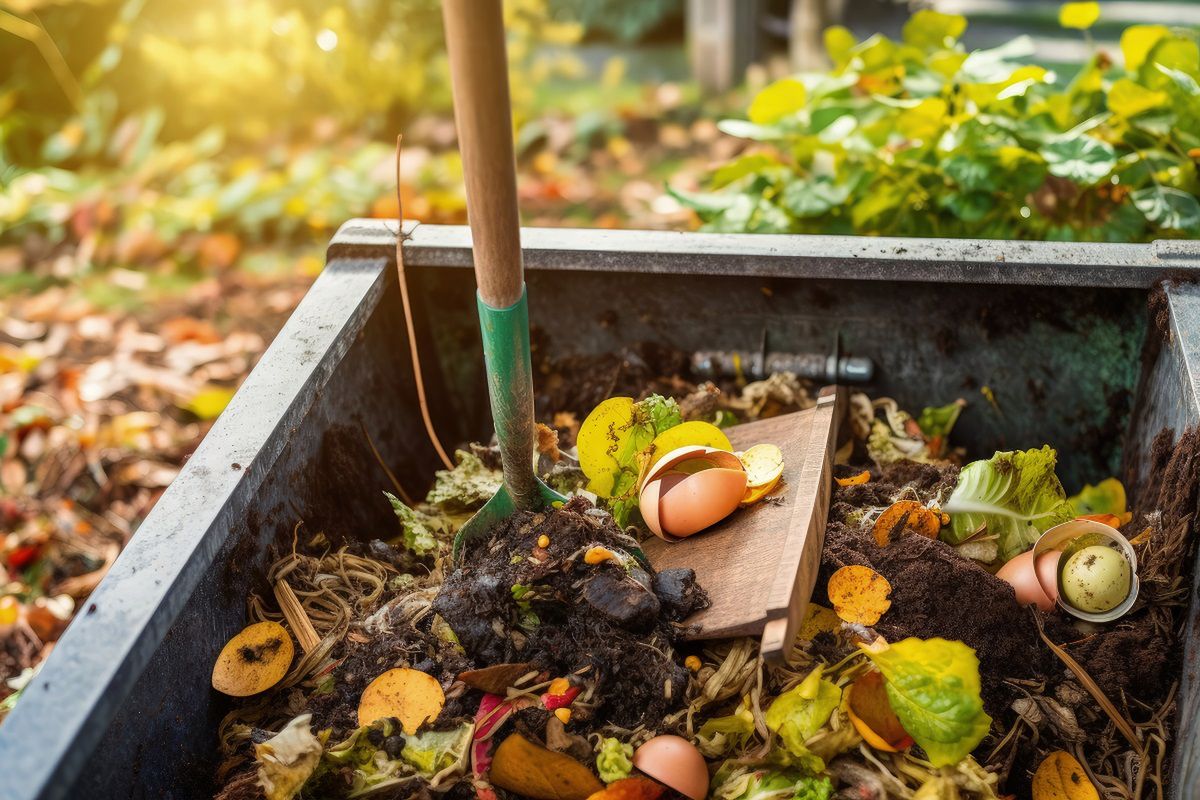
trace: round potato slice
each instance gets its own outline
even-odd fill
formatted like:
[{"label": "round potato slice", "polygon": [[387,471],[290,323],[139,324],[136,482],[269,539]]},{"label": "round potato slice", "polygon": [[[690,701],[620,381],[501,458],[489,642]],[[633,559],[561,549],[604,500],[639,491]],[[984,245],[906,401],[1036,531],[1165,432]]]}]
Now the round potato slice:
[{"label": "round potato slice", "polygon": [[746,470],[748,478],[748,488],[752,489],[775,484],[782,474],[784,464],[782,450],[774,444],[765,443],[752,446],[739,456]]},{"label": "round potato slice", "polygon": [[373,680],[362,693],[358,709],[358,723],[360,727],[369,725],[380,719],[394,717],[400,721],[405,733],[411,735],[425,722],[436,718],[444,706],[445,696],[441,686],[435,678],[421,671],[407,668],[397,668],[386,671]]},{"label": "round potato slice", "polygon": [[219,654],[212,673],[212,687],[228,696],[243,697],[258,694],[277,684],[288,673],[294,654],[294,646],[290,635],[282,625],[272,621],[263,621],[246,627],[229,641]]}]

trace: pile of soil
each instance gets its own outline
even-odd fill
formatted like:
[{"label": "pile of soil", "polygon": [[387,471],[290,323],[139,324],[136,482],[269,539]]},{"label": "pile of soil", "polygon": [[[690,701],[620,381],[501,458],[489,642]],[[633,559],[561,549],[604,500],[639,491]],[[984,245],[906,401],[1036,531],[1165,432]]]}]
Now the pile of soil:
[{"label": "pile of soil", "polygon": [[[608,513],[597,510],[585,498],[575,497],[560,509],[542,513],[519,512],[494,529],[486,543],[467,548],[462,565],[447,577],[433,603],[434,610],[449,624],[476,667],[526,661],[557,676],[582,672],[595,686],[594,723],[610,722],[626,728],[655,723],[682,705],[689,675],[672,648],[681,633],[677,623],[709,602],[690,568],[657,572],[633,555],[638,544],[619,530]],[[607,548],[618,558],[589,565],[583,556],[593,547]],[[537,543],[543,535],[550,541],[544,548]]]},{"label": "pile of soil", "polygon": [[937,497],[945,498],[957,481],[958,467],[901,462],[874,470],[870,482],[846,487],[835,486],[815,598],[818,603],[829,604],[823,590],[834,571],[848,565],[867,565],[885,577],[892,586],[891,607],[874,629],[891,642],[908,637],[958,639],[974,649],[979,657],[984,707],[993,717],[1005,713],[1018,694],[1005,678],[1033,678],[1045,673],[1045,653],[1029,612],[1017,603],[1013,588],[974,562],[960,556],[946,543],[913,533],[904,534],[882,549],[875,541],[869,522],[858,520],[863,508],[886,506],[902,495],[926,502]]}]

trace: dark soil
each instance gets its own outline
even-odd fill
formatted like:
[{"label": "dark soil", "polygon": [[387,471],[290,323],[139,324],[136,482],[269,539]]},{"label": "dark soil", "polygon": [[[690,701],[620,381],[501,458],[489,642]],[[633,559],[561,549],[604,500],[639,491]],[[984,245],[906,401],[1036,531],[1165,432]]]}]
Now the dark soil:
[{"label": "dark soil", "polygon": [[[674,624],[709,602],[689,569],[659,573],[629,557],[625,563],[586,564],[583,557],[588,547],[599,546],[628,555],[637,545],[614,525],[610,516],[593,508],[586,500],[577,497],[560,509],[545,513],[520,512],[495,529],[487,543],[467,550],[463,566],[448,575],[434,603],[434,609],[452,627],[476,667],[527,660],[555,675],[582,673],[595,685],[595,723],[610,721],[623,727],[652,724],[682,704],[689,676],[671,648],[679,632]],[[537,547],[542,535],[550,538],[547,548]]]},{"label": "dark soil", "polygon": [[829,603],[821,594],[832,572],[849,564],[868,565],[884,576],[893,587],[891,607],[874,629],[891,642],[914,635],[921,638],[940,637],[964,642],[975,650],[980,660],[984,706],[991,715],[1003,714],[1018,695],[1004,678],[1032,678],[1043,669],[1044,653],[1029,613],[1018,605],[1012,588],[972,561],[959,556],[948,544],[915,534],[903,535],[880,549],[867,524],[855,522],[852,514],[866,507],[889,505],[905,486],[915,490],[924,501],[937,495],[945,496],[957,480],[958,468],[903,462],[873,471],[872,480],[865,484],[835,488],[818,582],[817,602]]}]

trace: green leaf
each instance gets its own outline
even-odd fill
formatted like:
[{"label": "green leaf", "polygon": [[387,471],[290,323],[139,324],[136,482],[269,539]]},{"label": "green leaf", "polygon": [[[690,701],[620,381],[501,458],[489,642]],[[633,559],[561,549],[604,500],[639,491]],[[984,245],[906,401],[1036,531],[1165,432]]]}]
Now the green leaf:
[{"label": "green leaf", "polygon": [[967,21],[964,16],[940,13],[929,9],[917,10],[903,26],[902,37],[906,43],[926,49],[938,49],[952,47],[966,29]]},{"label": "green leaf", "polygon": [[1039,152],[1046,161],[1051,174],[1068,179],[1085,186],[1092,185],[1108,177],[1117,164],[1117,157],[1113,147],[1106,142],[1091,136],[1083,135],[1072,135],[1057,139],[1043,146]]},{"label": "green leaf", "polygon": [[477,455],[459,449],[455,454],[456,466],[451,470],[436,470],[434,484],[426,497],[426,502],[448,511],[459,512],[477,509],[487,502],[500,488],[503,482],[502,473],[498,470],[489,469]]},{"label": "green leaf", "polygon": [[1176,230],[1189,230],[1200,225],[1200,205],[1195,196],[1175,188],[1155,184],[1131,193],[1131,198],[1134,205],[1150,222],[1163,229]]},{"label": "green leaf", "polygon": [[435,519],[408,506],[388,492],[383,492],[390,502],[402,528],[400,540],[403,547],[410,552],[421,557],[433,554],[438,548],[438,542],[434,531]]},{"label": "green leaf", "polygon": [[800,684],[776,698],[768,709],[764,717],[767,727],[778,734],[787,749],[794,755],[800,757],[808,753],[803,744],[824,725],[841,700],[841,689],[834,683],[822,678],[822,666],[816,666]]},{"label": "green leaf", "polygon": [[970,191],[979,190],[994,190],[996,186],[993,176],[994,165],[985,157],[981,155],[960,155],[952,156],[942,161],[941,168],[944,174],[956,183],[963,189]]},{"label": "green leaf", "polygon": [[653,429],[653,435],[656,436],[671,428],[679,425],[683,422],[681,410],[676,400],[656,394],[653,394],[634,404],[635,413],[645,415]]},{"label": "green leaf", "polygon": [[1056,452],[1047,445],[1038,450],[998,452],[990,459],[969,463],[960,473],[957,485],[942,510],[951,515],[951,528],[942,535],[953,544],[959,543],[985,527],[989,535],[999,535],[1000,556],[1004,562],[1028,549],[1040,534],[1054,525],[1072,519],[1071,506],[1055,473]]},{"label": "green leaf", "polygon": [[1183,91],[1188,95],[1194,97],[1200,97],[1200,84],[1190,75],[1182,71],[1156,63],[1155,68],[1163,74],[1169,77],[1177,87]]},{"label": "green leaf", "polygon": [[965,80],[977,83],[999,83],[1006,82],[1016,70],[1023,66],[1022,61],[1035,53],[1033,39],[1026,35],[1021,35],[1003,44],[992,49],[979,50],[971,52],[961,66],[960,73]]},{"label": "green leaf", "polygon": [[1148,89],[1127,78],[1121,78],[1113,83],[1107,96],[1107,103],[1110,110],[1119,117],[1132,117],[1149,110],[1161,107],[1167,103],[1168,98],[1166,92]]},{"label": "green leaf", "polygon": [[984,219],[995,206],[995,201],[991,194],[978,191],[970,192],[955,192],[942,196],[939,200],[940,206],[949,210],[956,217],[964,222],[975,223]]},{"label": "green leaf", "polygon": [[782,167],[777,158],[767,154],[757,153],[744,155],[729,163],[722,166],[715,171],[710,182],[713,189],[720,189],[748,175],[756,174],[769,169]]},{"label": "green leaf", "polygon": [[834,183],[830,178],[823,176],[815,179],[794,181],[786,185],[781,197],[781,202],[784,208],[798,218],[818,217],[845,203],[851,192],[851,187]]},{"label": "green leaf", "polygon": [[767,86],[756,95],[748,109],[748,117],[752,123],[760,125],[770,125],[794,114],[804,107],[807,92],[803,83],[793,78],[784,78]]},{"label": "green leaf", "polygon": [[785,134],[782,128],[772,125],[762,125],[746,120],[729,119],[718,122],[717,126],[720,131],[731,136],[759,141],[773,141],[783,138]]},{"label": "green leaf", "polygon": [[991,718],[984,712],[980,692],[979,662],[973,650],[961,642],[935,638],[926,640],[909,638],[888,646],[860,646],[884,676],[888,698],[903,727],[924,750],[935,767],[951,766],[967,756],[982,740],[990,728]]},{"label": "green leaf", "polygon": [[1169,33],[1168,27],[1161,25],[1144,24],[1130,26],[1123,31],[1120,38],[1120,46],[1124,59],[1126,71],[1134,72],[1145,62],[1146,58],[1157,42]]},{"label": "green leaf", "polygon": [[711,782],[709,797],[725,800],[829,800],[834,790],[833,782],[827,777],[800,773],[786,769],[776,769],[727,759],[718,769]]},{"label": "green leaf", "polygon": [[1059,14],[1059,22],[1063,27],[1081,30],[1088,30],[1100,18],[1100,6],[1098,2],[1068,2],[1061,6]]},{"label": "green leaf", "polygon": [[931,438],[937,436],[948,437],[965,406],[965,401],[960,400],[940,407],[925,407],[917,419],[918,425],[925,436]]},{"label": "green leaf", "polygon": [[463,757],[472,740],[474,724],[466,723],[456,728],[445,730],[426,730],[417,735],[406,735],[401,755],[401,759],[411,765],[423,776],[431,777],[459,762]]}]

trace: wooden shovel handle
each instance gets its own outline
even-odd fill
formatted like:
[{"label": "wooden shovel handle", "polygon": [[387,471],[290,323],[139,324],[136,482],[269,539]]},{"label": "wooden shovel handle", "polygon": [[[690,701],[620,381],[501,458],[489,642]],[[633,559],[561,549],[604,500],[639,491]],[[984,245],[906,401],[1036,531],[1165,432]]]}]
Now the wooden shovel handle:
[{"label": "wooden shovel handle", "polygon": [[510,308],[523,294],[523,268],[520,238],[506,50],[501,0],[443,0],[443,13],[452,79],[454,107],[459,142],[464,168],[469,222],[472,234],[475,273],[480,297],[493,308]]}]

